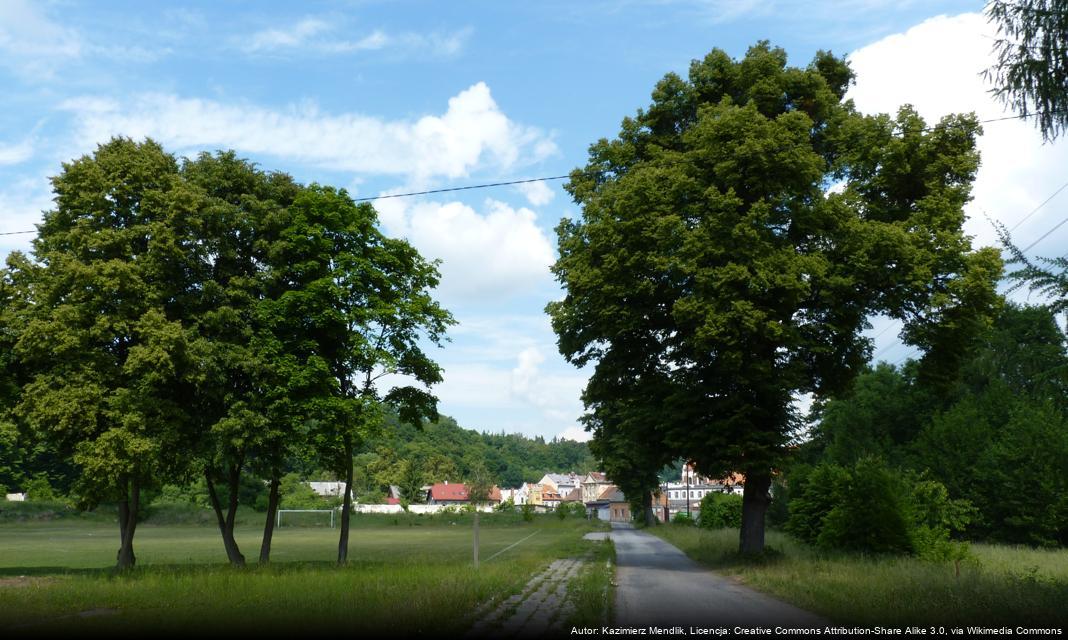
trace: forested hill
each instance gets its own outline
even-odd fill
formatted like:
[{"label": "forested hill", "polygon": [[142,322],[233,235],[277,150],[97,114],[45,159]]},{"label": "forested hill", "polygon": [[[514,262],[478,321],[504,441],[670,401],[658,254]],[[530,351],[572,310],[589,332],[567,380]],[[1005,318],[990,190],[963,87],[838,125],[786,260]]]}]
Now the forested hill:
[{"label": "forested hill", "polygon": [[356,483],[368,489],[395,483],[403,488],[447,480],[455,482],[469,478],[473,469],[484,466],[493,481],[504,487],[513,487],[540,479],[547,472],[565,473],[571,471],[582,473],[594,469],[596,464],[586,444],[567,440],[554,439],[548,442],[539,437],[532,439],[520,434],[484,433],[462,428],[451,418],[443,416],[437,423],[428,423],[422,429],[390,419],[384,435],[367,443],[355,460]]}]

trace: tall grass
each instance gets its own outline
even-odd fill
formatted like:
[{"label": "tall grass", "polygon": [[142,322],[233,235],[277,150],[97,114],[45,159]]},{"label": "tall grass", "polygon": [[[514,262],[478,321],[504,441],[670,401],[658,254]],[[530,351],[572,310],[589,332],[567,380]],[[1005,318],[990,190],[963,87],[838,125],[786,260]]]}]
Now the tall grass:
[{"label": "tall grass", "polygon": [[[381,631],[390,635],[426,633],[454,635],[469,626],[468,616],[480,602],[519,591],[526,581],[556,558],[584,555],[592,545],[581,537],[591,527],[585,521],[542,518],[523,524],[504,518],[484,518],[481,527],[481,549],[484,559],[535,531],[537,535],[474,570],[470,559],[472,531],[460,518],[430,520],[379,517],[360,520],[350,542],[350,564],[344,568],[335,568],[337,529],[284,527],[276,533],[272,566],[235,569],[227,567],[218,532],[211,527],[146,525],[137,532],[138,567],[128,574],[117,575],[109,568],[114,562],[118,536],[109,523],[62,522],[0,526],[0,630],[50,634],[76,628],[79,633],[215,633],[231,630],[268,635]],[[237,531],[247,557],[258,551],[259,528],[246,527]]]},{"label": "tall grass", "polygon": [[953,563],[932,563],[905,556],[868,556],[855,554],[822,552],[801,544],[778,532],[768,531],[769,552],[754,561],[738,556],[738,532],[735,528],[710,531],[690,527],[666,525],[651,530],[703,564],[737,578],[747,584],[822,615],[835,622],[855,625],[988,626],[1015,625],[1068,627],[1068,550],[1049,551],[981,544],[972,545],[972,558],[961,565],[959,575]]}]

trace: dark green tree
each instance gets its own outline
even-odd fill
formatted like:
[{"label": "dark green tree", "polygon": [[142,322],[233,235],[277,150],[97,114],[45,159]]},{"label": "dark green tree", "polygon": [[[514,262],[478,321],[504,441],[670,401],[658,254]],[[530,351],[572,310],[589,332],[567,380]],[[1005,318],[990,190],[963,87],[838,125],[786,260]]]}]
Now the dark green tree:
[{"label": "dark green tree", "polygon": [[787,67],[785,52],[760,42],[737,62],[719,49],[691,65],[688,80],[671,73],[656,85],[650,107],[623,121],[619,137],[591,145],[588,166],[573,172],[567,188],[582,209],[581,221],[563,220],[558,228],[560,257],[552,270],[568,291],[564,300],[548,304],[561,353],[575,365],[596,364],[585,398],[588,410],[619,400],[621,389],[642,387],[651,378],[665,391],[654,398],[662,416],[648,427],[671,456],[693,459],[704,474],[716,476],[738,470],[746,475],[741,551],[761,551],[772,469],[780,463],[796,423],[790,403],[799,391],[824,396],[843,389],[866,364],[871,343],[860,334],[870,313],[884,313],[905,322],[904,340],[926,350],[923,377],[938,382],[952,377],[961,349],[987,322],[1002,264],[995,250],[973,252],[961,226],[978,160],[974,141],[979,129],[973,116],[950,116],[931,128],[907,106],[895,116],[861,116],[844,97],[853,75],[845,61],[821,51],[807,68]]},{"label": "dark green tree", "polygon": [[[401,421],[420,425],[424,419],[437,419],[436,400],[428,388],[442,379],[440,368],[423,349],[422,344],[440,345],[453,318],[430,296],[439,279],[436,264],[423,259],[407,242],[386,237],[376,228],[377,216],[370,204],[356,205],[345,191],[314,185],[303,190],[286,211],[279,238],[269,252],[275,281],[303,283],[292,292],[280,297],[279,313],[293,322],[292,338],[304,340],[314,352],[319,368],[331,378],[331,395],[318,403],[318,418],[312,436],[323,463],[347,482],[340,527],[338,563],[347,562],[354,452],[369,438],[381,432],[385,418],[381,405],[394,406]],[[395,386],[382,393],[378,387],[379,380],[388,375],[400,375],[417,384]]]},{"label": "dark green tree", "polygon": [[[268,563],[278,500],[278,488],[286,457],[301,445],[302,400],[329,392],[327,375],[316,376],[314,366],[308,371],[311,356],[303,343],[276,329],[287,322],[273,314],[276,299],[289,292],[270,280],[270,245],[277,232],[278,221],[301,188],[286,174],[263,172],[231,151],[200,155],[182,164],[182,178],[203,195],[196,213],[196,236],[187,248],[194,261],[196,285],[182,298],[182,320],[194,337],[193,346],[197,367],[190,391],[200,432],[198,451],[209,496],[230,562],[239,566],[246,562],[233,535],[243,473],[250,469],[269,480],[270,488],[260,560]],[[226,488],[222,497],[218,487]]]},{"label": "dark green tree", "polygon": [[81,472],[77,490],[85,503],[118,502],[121,543],[116,564],[123,570],[136,564],[133,543],[142,491],[163,479],[184,474],[193,434],[186,408],[172,393],[190,366],[189,337],[178,317],[178,302],[191,283],[184,244],[190,236],[190,222],[199,195],[181,181],[176,161],[153,142],[136,143],[127,139],[115,139],[98,147],[94,154],[64,165],[61,174],[52,179],[56,208],[45,213],[33,246],[33,262],[17,254],[9,260],[10,276],[24,291],[23,322],[13,351],[27,377],[16,412],[35,433],[71,455]]},{"label": "dark green tree", "polygon": [[1037,115],[1037,123],[1046,141],[1052,141],[1068,127],[1068,0],[993,0],[987,4],[985,11],[989,21],[997,25],[999,36],[994,45],[996,60],[994,67],[986,72],[987,79],[994,83],[992,93],[1002,102],[1022,116]]}]

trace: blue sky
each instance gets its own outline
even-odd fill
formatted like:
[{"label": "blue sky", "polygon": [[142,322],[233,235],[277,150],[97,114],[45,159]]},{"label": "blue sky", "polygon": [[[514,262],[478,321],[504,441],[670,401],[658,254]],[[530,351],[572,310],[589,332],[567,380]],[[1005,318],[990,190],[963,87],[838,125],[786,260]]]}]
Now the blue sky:
[{"label": "blue sky", "polygon": [[[617,132],[620,119],[647,105],[653,84],[668,71],[684,72],[691,61],[717,46],[738,57],[759,38],[785,48],[793,64],[805,65],[819,48],[849,55],[860,79],[850,95],[865,112],[891,111],[909,101],[931,120],[954,111],[975,111],[982,119],[1003,115],[978,74],[989,65],[993,31],[980,14],[981,2],[854,0],[814,2],[663,0],[507,2],[238,2],[164,3],[0,0],[0,218],[0,233],[31,229],[51,203],[47,178],[112,135],[151,136],[179,155],[226,148],[298,179],[346,187],[357,197],[560,174],[583,164],[588,144]],[[547,270],[555,255],[555,224],[579,212],[556,182],[376,202],[385,232],[407,238],[427,256],[443,259],[440,298],[460,322],[439,357],[447,378],[438,390],[442,411],[471,429],[581,438],[577,423],[586,375],[563,362],[542,308],[561,293]],[[1013,227],[1068,179],[1066,142],[1046,145],[1026,122],[988,124],[968,229],[979,245],[995,242],[984,213]],[[1067,189],[1014,230],[1014,237],[1025,246],[1065,217]],[[909,353],[896,339],[897,327],[876,317],[872,330],[877,358],[897,362]],[[1063,255],[1068,249],[1068,224],[1034,247],[1031,255]],[[30,235],[0,235],[0,254],[28,247]]]}]

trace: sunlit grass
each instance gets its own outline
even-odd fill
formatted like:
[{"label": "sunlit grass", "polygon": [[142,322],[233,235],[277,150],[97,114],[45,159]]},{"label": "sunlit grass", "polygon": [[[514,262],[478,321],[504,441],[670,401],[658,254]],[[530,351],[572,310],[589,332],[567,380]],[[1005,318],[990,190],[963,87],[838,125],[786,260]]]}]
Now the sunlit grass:
[{"label": "sunlit grass", "polygon": [[[218,531],[208,526],[140,526],[136,535],[137,569],[121,576],[111,570],[119,540],[115,525],[85,521],[9,524],[0,526],[0,627],[43,633],[77,627],[78,633],[147,630],[185,634],[233,629],[245,632],[322,632],[388,631],[391,635],[420,633],[455,634],[467,627],[471,610],[492,596],[517,592],[529,578],[557,558],[584,555],[593,544],[581,538],[592,527],[584,521],[541,518],[529,523],[513,518],[483,517],[480,528],[481,552],[483,559],[536,531],[533,537],[473,570],[471,521],[463,517],[428,519],[401,517],[358,518],[351,535],[348,567],[336,569],[337,529],[284,527],[276,533],[271,566],[234,569],[227,566]],[[257,558],[260,528],[247,525],[238,531],[238,540],[251,563]]]},{"label": "sunlit grass", "polygon": [[768,531],[767,542],[772,551],[756,561],[742,559],[737,553],[738,530],[708,531],[690,527],[668,525],[650,529],[695,559],[758,589],[843,624],[947,626],[987,625],[1068,626],[1068,550],[1044,550],[981,544],[971,545],[973,559],[961,563],[959,576],[954,563],[932,563],[901,556],[873,556],[820,552],[775,531]]}]

